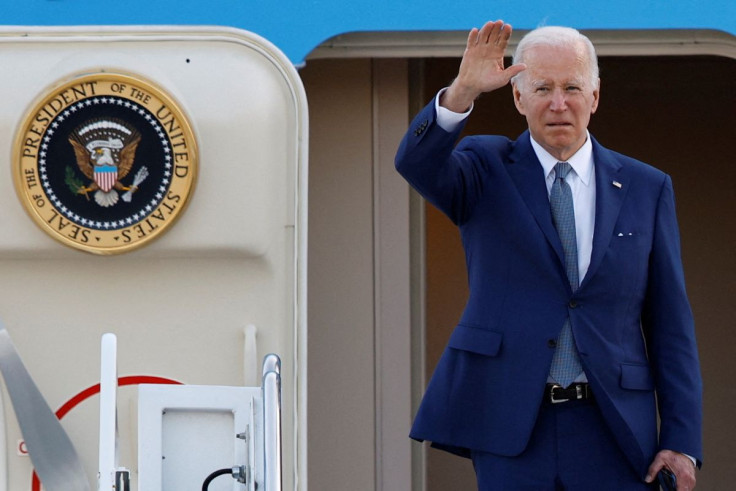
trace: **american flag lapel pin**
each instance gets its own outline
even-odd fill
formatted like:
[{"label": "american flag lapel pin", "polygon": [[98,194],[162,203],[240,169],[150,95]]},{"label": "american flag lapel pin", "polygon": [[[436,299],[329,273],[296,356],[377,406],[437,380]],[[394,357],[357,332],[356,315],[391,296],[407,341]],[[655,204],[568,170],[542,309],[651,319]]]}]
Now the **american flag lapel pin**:
[{"label": "american flag lapel pin", "polygon": [[622,184],[619,182],[614,180],[612,183],[614,186],[620,189],[622,188]]}]

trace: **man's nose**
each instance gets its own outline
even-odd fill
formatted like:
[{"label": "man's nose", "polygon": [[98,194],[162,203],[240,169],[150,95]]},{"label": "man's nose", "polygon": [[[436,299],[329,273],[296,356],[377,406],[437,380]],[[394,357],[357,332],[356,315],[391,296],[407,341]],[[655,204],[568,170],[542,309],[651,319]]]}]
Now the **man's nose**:
[{"label": "man's nose", "polygon": [[566,94],[561,90],[555,90],[552,94],[552,98],[551,102],[550,107],[553,111],[562,111],[566,109]]}]

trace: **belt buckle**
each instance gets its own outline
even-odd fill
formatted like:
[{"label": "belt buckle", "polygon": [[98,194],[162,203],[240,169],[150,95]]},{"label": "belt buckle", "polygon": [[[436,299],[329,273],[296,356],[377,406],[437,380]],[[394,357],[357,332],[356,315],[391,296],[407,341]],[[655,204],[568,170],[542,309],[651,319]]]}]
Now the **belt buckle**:
[{"label": "belt buckle", "polygon": [[557,384],[553,384],[550,388],[549,393],[549,399],[552,404],[555,404],[569,401],[571,399],[565,398],[556,399],[554,393],[555,389],[563,389],[562,385]]},{"label": "belt buckle", "polygon": [[[563,389],[565,388],[558,384],[553,384],[550,389],[549,395],[550,397],[550,402],[554,404],[565,402],[573,400],[569,398],[561,398],[559,399],[555,398],[554,391],[556,389]],[[574,400],[580,400],[584,398],[586,394],[583,394],[583,388],[581,384],[573,384],[575,391],[575,396]]]}]

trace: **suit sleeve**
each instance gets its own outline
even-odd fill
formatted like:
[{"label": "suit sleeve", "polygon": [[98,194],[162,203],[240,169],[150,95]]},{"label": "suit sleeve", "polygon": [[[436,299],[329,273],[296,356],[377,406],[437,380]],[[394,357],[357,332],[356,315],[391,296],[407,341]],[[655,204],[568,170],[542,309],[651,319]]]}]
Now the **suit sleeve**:
[{"label": "suit sleeve", "polygon": [[444,130],[437,123],[434,99],[415,117],[403,138],[396,155],[395,164],[398,171],[421,195],[444,213],[457,225],[463,223],[467,218],[482,187],[481,170],[483,163],[475,144],[477,137],[464,138],[455,149],[455,144],[464,126],[464,122],[450,132]]},{"label": "suit sleeve", "polygon": [[687,296],[681,258],[680,241],[675,209],[674,194],[670,177],[666,175],[660,194],[657,209],[652,251],[650,258],[647,292],[642,317],[642,326],[647,339],[649,355],[655,378],[661,424],[660,429],[660,448],[681,452],[692,456],[697,459],[699,466],[702,461],[702,386],[693,317]]}]

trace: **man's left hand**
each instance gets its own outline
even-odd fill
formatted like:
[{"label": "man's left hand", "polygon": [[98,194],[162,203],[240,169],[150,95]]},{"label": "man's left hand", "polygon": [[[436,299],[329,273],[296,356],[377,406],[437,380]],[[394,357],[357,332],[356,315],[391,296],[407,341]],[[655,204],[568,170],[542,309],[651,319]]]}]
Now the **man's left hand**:
[{"label": "man's left hand", "polygon": [[657,477],[658,472],[665,467],[675,474],[677,481],[677,491],[690,491],[694,489],[696,484],[695,467],[691,459],[687,456],[681,453],[668,450],[660,450],[650,466],[645,480],[649,483],[653,482]]}]

